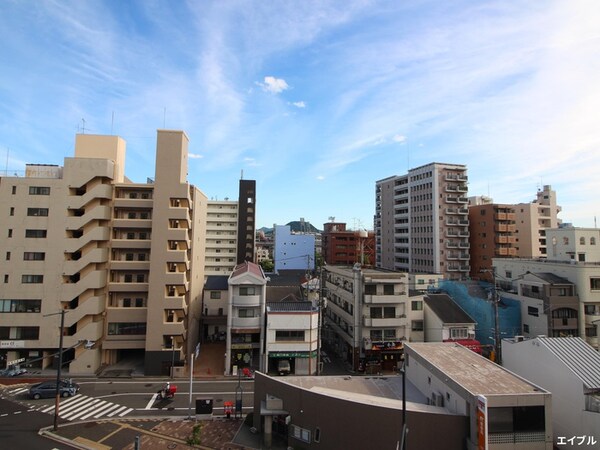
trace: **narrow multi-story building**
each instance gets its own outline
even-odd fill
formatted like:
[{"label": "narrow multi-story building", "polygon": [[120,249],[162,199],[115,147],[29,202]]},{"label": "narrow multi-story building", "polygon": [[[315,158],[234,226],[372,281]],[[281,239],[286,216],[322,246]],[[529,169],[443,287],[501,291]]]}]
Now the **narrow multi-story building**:
[{"label": "narrow multi-story building", "polygon": [[492,259],[500,257],[513,257],[517,256],[516,241],[516,221],[515,207],[511,205],[489,203],[469,206],[470,254],[458,251],[451,254],[459,258],[470,258],[471,278],[492,281]]},{"label": "narrow multi-story building", "polygon": [[237,263],[237,255],[239,242],[238,237],[238,201],[224,200],[209,200],[207,209],[206,228],[205,276],[228,276],[233,270]]},{"label": "narrow multi-story building", "polygon": [[423,332],[423,296],[409,297],[409,276],[405,273],[361,268],[359,264],[353,267],[325,266],[324,281],[328,299],[324,322],[329,331],[326,337],[329,346],[355,370],[359,370],[364,362],[379,363],[382,370],[395,370],[401,354],[404,342],[412,338],[422,340]]},{"label": "narrow multi-story building", "polygon": [[117,136],[76,135],[74,157],[65,158],[64,166],[28,165],[25,177],[3,177],[0,181],[0,209],[7,211],[0,223],[0,233],[7,237],[0,243],[0,252],[8,262],[4,267],[0,322],[0,352],[9,360],[24,359],[27,364],[42,368],[50,366],[58,349],[61,318],[65,362],[70,373],[94,373],[103,365],[112,364],[126,357],[136,357],[144,361],[144,372],[149,375],[167,374],[184,360],[196,344],[188,336],[197,336],[204,264],[206,196],[187,182],[188,138],[183,131],[158,130],[155,177],[152,183],[140,184],[130,182],[125,176],[125,141]]},{"label": "narrow multi-story building", "polygon": [[411,170],[406,175],[389,177],[376,182],[376,202],[375,225],[376,247],[376,267],[407,272],[441,274],[448,280],[459,280],[467,278],[470,271],[469,262],[469,224],[467,202],[467,169],[465,165],[431,163]]},{"label": "narrow multi-story building", "polygon": [[561,207],[557,205],[557,199],[556,192],[552,190],[551,185],[544,185],[542,190],[538,190],[535,200],[529,203],[523,203],[514,205],[516,216],[515,224],[516,226],[515,235],[517,239],[516,246],[517,252],[517,256],[523,258],[535,258],[546,257],[548,245],[546,237],[546,230],[556,228],[563,222],[557,217],[561,210]]},{"label": "narrow multi-story building", "polygon": [[239,186],[239,205],[238,236],[237,265],[247,261],[255,263],[255,237],[256,225],[255,221],[256,213],[256,184],[255,180],[245,180],[241,179]]}]

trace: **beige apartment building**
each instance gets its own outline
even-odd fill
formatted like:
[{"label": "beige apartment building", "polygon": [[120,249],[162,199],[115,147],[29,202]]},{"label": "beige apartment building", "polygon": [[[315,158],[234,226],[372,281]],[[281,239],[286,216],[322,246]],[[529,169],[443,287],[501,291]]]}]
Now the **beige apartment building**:
[{"label": "beige apartment building", "polygon": [[220,201],[216,200],[209,200],[208,205],[206,223],[206,244],[205,267],[205,276],[229,275],[235,268],[237,261],[238,233],[238,201],[224,200]]},{"label": "beige apartment building", "polygon": [[205,225],[208,203],[206,196],[186,180],[188,169],[188,138],[183,131],[158,130],[157,137],[155,179],[146,184],[131,183],[125,176],[125,141],[117,136],[77,135],[74,156],[65,158],[64,167],[28,164],[25,177],[1,177],[0,182],[0,233],[5,237],[0,244],[0,254],[5,259],[0,307],[0,354],[8,361],[22,360],[35,367],[44,368],[53,365],[53,356],[58,352],[61,315],[64,319],[63,334],[64,359],[71,374],[95,373],[103,366],[128,357],[143,358],[145,375],[168,374],[172,367],[182,364],[196,344],[204,276],[206,236]]},{"label": "beige apartment building", "polygon": [[558,228],[562,221],[556,216],[561,212],[561,207],[557,205],[557,199],[556,192],[552,190],[551,185],[544,185],[542,190],[538,190],[535,200],[530,203],[523,203],[514,205],[516,217],[515,223],[516,227],[515,234],[517,240],[516,244],[517,256],[521,258],[535,258],[546,257],[547,253],[546,229]]},{"label": "beige apartment building", "polygon": [[375,223],[376,267],[413,273],[442,274],[446,280],[459,280],[467,278],[470,270],[469,261],[469,234],[467,170],[466,165],[431,163],[411,170],[406,175],[389,177],[376,182],[376,204]]}]

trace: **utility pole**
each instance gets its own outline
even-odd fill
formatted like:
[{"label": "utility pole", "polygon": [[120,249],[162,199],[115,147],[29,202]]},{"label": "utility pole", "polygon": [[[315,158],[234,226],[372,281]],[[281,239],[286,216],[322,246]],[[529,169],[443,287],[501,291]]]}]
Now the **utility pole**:
[{"label": "utility pole", "polygon": [[497,364],[502,365],[501,343],[500,339],[499,318],[499,313],[498,309],[499,297],[497,290],[496,279],[495,266],[492,270],[493,284],[493,299],[495,331],[495,342],[496,360]]},{"label": "utility pole", "polygon": [[53,430],[57,432],[58,426],[58,422],[60,403],[60,395],[61,373],[63,357],[63,344],[64,322],[64,317],[67,310],[61,309],[59,312],[45,315],[43,316],[46,317],[61,314],[59,337],[58,367],[57,369],[56,384],[55,408],[54,413]]}]

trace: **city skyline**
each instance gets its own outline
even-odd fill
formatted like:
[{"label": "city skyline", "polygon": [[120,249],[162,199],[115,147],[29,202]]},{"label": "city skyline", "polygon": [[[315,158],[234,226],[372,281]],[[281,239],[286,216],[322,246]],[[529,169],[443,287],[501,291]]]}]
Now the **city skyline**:
[{"label": "city skyline", "polygon": [[408,5],[378,1],[332,2],[279,2],[275,5],[252,1],[191,3],[145,2],[4,2],[0,33],[4,44],[0,56],[6,65],[0,76],[0,104],[4,119],[0,126],[0,153],[9,176],[24,170],[26,163],[63,164],[63,158],[73,156],[75,133],[116,134],[127,140],[126,176],[138,183],[154,176],[156,129],[183,129],[190,138],[189,181],[213,199],[236,199],[239,177],[257,181],[257,229],[304,218],[319,229],[331,217],[352,227],[373,228],[376,181],[431,162],[468,165],[469,196],[488,195],[498,203],[530,203],[541,186],[551,184],[563,209],[559,218],[580,227],[593,227],[600,208],[592,193],[600,188],[596,172],[600,165],[600,131],[593,120],[600,105],[598,67],[600,40],[597,30],[600,7],[595,1],[526,3],[514,1],[454,2],[417,1]]}]

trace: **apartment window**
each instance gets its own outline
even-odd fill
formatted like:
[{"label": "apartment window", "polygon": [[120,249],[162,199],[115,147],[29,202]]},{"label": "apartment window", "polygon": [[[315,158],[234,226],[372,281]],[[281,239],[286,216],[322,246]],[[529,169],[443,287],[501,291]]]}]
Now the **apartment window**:
[{"label": "apartment window", "polygon": [[221,291],[210,291],[210,299],[221,299]]},{"label": "apartment window", "polygon": [[394,341],[396,338],[396,330],[394,329],[384,329],[383,332],[383,337],[385,341]]},{"label": "apartment window", "polygon": [[131,283],[133,281],[133,277],[132,274],[125,274],[124,278],[124,282],[127,283]]},{"label": "apartment window", "polygon": [[421,320],[415,320],[411,322],[411,330],[414,331],[423,331],[423,321]]},{"label": "apartment window", "polygon": [[28,238],[46,238],[47,234],[47,230],[33,229],[27,229],[25,232],[25,237]]},{"label": "apartment window", "polygon": [[523,332],[525,333],[529,333],[529,325],[527,324],[523,324]]},{"label": "apartment window", "polygon": [[9,327],[0,327],[0,339],[5,340],[39,340],[39,327]]},{"label": "apartment window", "polygon": [[306,443],[310,443],[311,441],[311,434],[310,430],[302,428],[298,426],[294,425],[292,425],[292,437],[296,439]]},{"label": "apartment window", "polygon": [[466,339],[469,337],[468,334],[468,329],[466,328],[450,328],[450,335],[451,339]]},{"label": "apartment window", "polygon": [[25,284],[36,284],[43,283],[43,275],[22,275],[22,283]]},{"label": "apartment window", "polygon": [[130,192],[129,194],[129,198],[132,199],[137,199],[138,196],[136,192]]},{"label": "apartment window", "polygon": [[139,253],[137,256],[138,261],[145,261],[146,259],[146,254],[144,253]]},{"label": "apartment window", "polygon": [[139,235],[139,239],[142,240],[146,240],[147,238],[147,233],[143,232],[140,232]]},{"label": "apartment window", "polygon": [[14,211],[15,211],[14,207],[12,207],[11,206],[10,211],[9,215],[11,216],[14,216]]},{"label": "apartment window", "polygon": [[383,310],[383,314],[384,318],[395,318],[395,307],[384,307]]},{"label": "apartment window", "polygon": [[33,186],[29,186],[29,195],[50,195],[50,187]]},{"label": "apartment window", "polygon": [[529,306],[528,309],[528,315],[536,317],[539,317],[539,310],[537,307],[533,307]]},{"label": "apartment window", "polygon": [[145,304],[144,298],[136,298],[135,301],[135,307],[143,307],[147,306]]},{"label": "apartment window", "polygon": [[590,289],[593,290],[600,290],[600,278],[590,278]]},{"label": "apartment window", "polygon": [[416,301],[411,301],[411,310],[414,311],[418,311],[423,310],[423,301],[418,300]]},{"label": "apartment window", "polygon": [[370,317],[376,319],[378,319],[382,318],[382,308],[380,307],[371,307],[370,310]]},{"label": "apartment window", "polygon": [[108,335],[142,335],[146,334],[146,323],[108,323]]},{"label": "apartment window", "polygon": [[370,337],[371,341],[378,342],[383,340],[383,331],[381,330],[370,330]]},{"label": "apartment window", "polygon": [[123,307],[127,308],[130,307],[131,307],[131,298],[124,298],[123,301]]},{"label": "apartment window", "polygon": [[238,311],[238,317],[243,318],[250,318],[255,317],[254,313],[254,309],[248,308],[240,308]]},{"label": "apartment window", "polygon": [[128,219],[136,219],[136,213],[134,212],[129,212],[128,215]]},{"label": "apartment window", "polygon": [[584,305],[584,310],[586,315],[600,315],[600,306],[594,305]]},{"label": "apartment window", "polygon": [[149,213],[147,212],[141,212],[140,214],[140,218],[143,219],[149,219]]},{"label": "apartment window", "polygon": [[9,276],[10,275],[6,274],[4,276],[4,283],[8,283],[9,281]]},{"label": "apartment window", "polygon": [[8,238],[12,238],[13,231],[12,229],[8,229]]},{"label": "apartment window", "polygon": [[45,253],[43,252],[24,252],[23,257],[24,260],[29,261],[41,261],[45,260]]},{"label": "apartment window", "polygon": [[15,195],[16,193],[16,186],[12,186],[12,195]]},{"label": "apartment window", "polygon": [[364,287],[364,294],[367,295],[376,295],[376,285],[374,284],[366,284]]},{"label": "apartment window", "polygon": [[128,232],[126,235],[126,239],[131,240],[135,239],[135,233],[131,232]]},{"label": "apartment window", "polygon": [[585,237],[580,237],[580,245],[585,245]]},{"label": "apartment window", "polygon": [[305,330],[276,330],[276,341],[304,341],[305,335]]},{"label": "apartment window", "polygon": [[9,261],[11,257],[11,252],[6,252],[6,260]]},{"label": "apartment window", "polygon": [[144,283],[145,281],[145,275],[143,274],[137,274],[136,277],[136,282],[140,283]]},{"label": "apartment window", "polygon": [[27,216],[44,216],[44,217],[48,216],[49,209],[47,208],[28,208],[27,211]]},{"label": "apartment window", "polygon": [[39,313],[41,309],[41,300],[20,300],[4,299],[0,301],[0,313]]},{"label": "apartment window", "polygon": [[390,284],[385,284],[383,285],[384,289],[384,295],[394,295],[394,285]]},{"label": "apartment window", "polygon": [[505,273],[505,278],[512,279],[512,271],[508,271],[508,269]]},{"label": "apartment window", "polygon": [[591,237],[590,240],[590,245],[596,245],[596,239],[595,237]]},{"label": "apartment window", "polygon": [[126,256],[125,260],[128,261],[133,261],[134,258],[133,253],[127,253]]},{"label": "apartment window", "polygon": [[250,296],[255,295],[255,287],[251,286],[247,287],[240,287],[239,290],[239,295],[244,296]]}]

